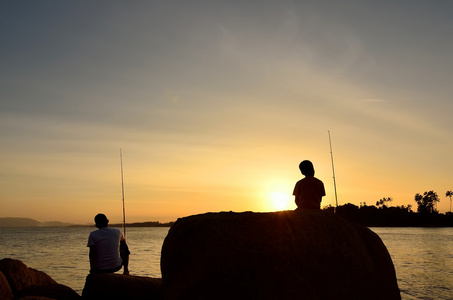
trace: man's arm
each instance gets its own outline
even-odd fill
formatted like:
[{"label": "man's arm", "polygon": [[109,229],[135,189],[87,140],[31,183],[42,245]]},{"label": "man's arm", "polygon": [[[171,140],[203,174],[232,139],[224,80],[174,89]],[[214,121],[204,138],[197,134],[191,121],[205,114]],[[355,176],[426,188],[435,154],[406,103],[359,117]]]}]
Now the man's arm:
[{"label": "man's arm", "polygon": [[92,270],[96,270],[97,268],[97,252],[96,247],[94,244],[93,246],[89,246],[89,251],[90,269]]}]

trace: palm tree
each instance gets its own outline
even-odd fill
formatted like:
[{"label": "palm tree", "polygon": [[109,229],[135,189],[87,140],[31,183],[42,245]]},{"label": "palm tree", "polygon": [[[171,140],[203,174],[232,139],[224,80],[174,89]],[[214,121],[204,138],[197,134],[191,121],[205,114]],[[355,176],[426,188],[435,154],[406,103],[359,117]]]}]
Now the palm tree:
[{"label": "palm tree", "polygon": [[446,197],[450,197],[450,214],[451,212],[451,207],[452,201],[453,191],[449,190],[451,191],[447,191],[446,193]]}]

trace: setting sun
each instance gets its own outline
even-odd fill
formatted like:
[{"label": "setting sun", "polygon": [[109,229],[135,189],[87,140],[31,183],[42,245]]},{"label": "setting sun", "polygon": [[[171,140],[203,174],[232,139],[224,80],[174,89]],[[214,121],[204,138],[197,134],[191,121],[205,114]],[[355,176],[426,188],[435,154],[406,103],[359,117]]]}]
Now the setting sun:
[{"label": "setting sun", "polygon": [[272,206],[273,210],[285,210],[292,209],[292,207],[291,207],[293,203],[291,200],[291,195],[281,192],[273,192],[270,196],[270,197],[272,201]]}]

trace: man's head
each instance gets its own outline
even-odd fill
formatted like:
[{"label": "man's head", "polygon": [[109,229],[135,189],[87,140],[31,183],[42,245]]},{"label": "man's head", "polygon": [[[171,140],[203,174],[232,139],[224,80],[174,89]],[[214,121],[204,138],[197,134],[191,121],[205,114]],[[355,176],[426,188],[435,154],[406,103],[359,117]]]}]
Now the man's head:
[{"label": "man's head", "polygon": [[302,174],[306,176],[314,176],[315,173],[313,165],[310,160],[304,160],[299,164],[299,168]]},{"label": "man's head", "polygon": [[109,221],[105,215],[100,213],[95,216],[94,220],[97,228],[101,228],[109,226],[108,225]]}]

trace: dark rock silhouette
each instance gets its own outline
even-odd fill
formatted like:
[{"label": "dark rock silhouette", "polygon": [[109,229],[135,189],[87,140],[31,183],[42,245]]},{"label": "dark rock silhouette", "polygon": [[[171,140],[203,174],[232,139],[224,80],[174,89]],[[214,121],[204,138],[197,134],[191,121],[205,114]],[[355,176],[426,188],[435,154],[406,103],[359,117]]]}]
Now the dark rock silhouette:
[{"label": "dark rock silhouette", "polygon": [[169,232],[162,246],[161,267],[165,299],[388,299],[401,299],[394,268],[390,255],[379,237],[369,229],[316,209],[272,213],[211,213],[178,219]]},{"label": "dark rock silhouette", "polygon": [[58,283],[45,273],[28,267],[22,261],[6,258],[1,260],[0,261],[0,271],[4,276],[5,280],[2,280],[0,275],[0,297],[4,291],[6,293],[4,297],[0,299],[8,299],[8,286],[14,299],[46,298],[66,300],[79,299],[81,298],[75,291],[68,287]]},{"label": "dark rock silhouette", "polygon": [[[26,299],[43,300],[47,299],[70,300],[75,300],[82,299],[82,297],[69,287],[58,283],[45,273],[28,267],[22,261],[7,258],[0,260],[0,300]],[[90,274],[87,277],[83,292],[83,299],[107,299],[111,300],[120,299],[131,299],[138,300],[145,299],[149,300],[158,299],[162,299],[162,279],[127,275],[113,274]]]},{"label": "dark rock silhouette", "polygon": [[52,299],[65,300],[77,300],[81,299],[80,295],[79,295],[73,290],[69,287],[61,284],[51,284],[49,285],[33,286],[16,293],[15,298],[18,299],[23,299],[29,297],[43,297]]},{"label": "dark rock silhouette", "polygon": [[12,300],[13,298],[13,294],[8,282],[6,278],[2,272],[0,270],[0,299],[7,300]]},{"label": "dark rock silhouette", "polygon": [[83,299],[110,299],[108,300],[124,299],[145,300],[162,299],[162,279],[127,275],[113,274],[91,274],[87,276],[85,286],[82,293]]},{"label": "dark rock silhouette", "polygon": [[13,293],[14,294],[29,287],[43,285],[56,284],[56,281],[49,276],[45,273],[28,267],[21,261],[7,258],[0,260],[0,270],[5,276],[10,286]]},{"label": "dark rock silhouette", "polygon": [[25,296],[27,297],[15,298],[17,300],[60,300],[58,299],[50,298],[46,297],[38,296]]}]

